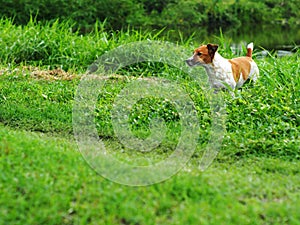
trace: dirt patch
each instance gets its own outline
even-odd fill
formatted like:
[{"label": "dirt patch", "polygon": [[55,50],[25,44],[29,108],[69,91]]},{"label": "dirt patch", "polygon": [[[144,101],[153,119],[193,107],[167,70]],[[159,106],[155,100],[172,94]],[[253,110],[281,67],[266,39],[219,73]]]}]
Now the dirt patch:
[{"label": "dirt patch", "polygon": [[26,75],[24,76],[30,75],[33,79],[49,80],[53,81],[58,80],[69,80],[80,79],[85,76],[88,76],[94,79],[99,80],[122,81],[138,80],[153,81],[159,81],[159,78],[153,77],[144,77],[130,76],[115,74],[111,74],[107,75],[103,74],[84,74],[80,75],[73,73],[64,71],[64,70],[60,68],[54,69],[42,69],[38,67],[30,66],[21,66],[13,69],[5,68],[4,69],[0,68],[0,76],[3,75]]},{"label": "dirt patch", "polygon": [[24,66],[17,68],[10,70],[12,69],[4,69],[0,70],[0,75],[7,74],[30,74],[30,76],[37,79],[50,80],[72,80],[78,78],[80,78],[80,76],[73,73],[67,72],[60,68],[56,69],[51,69],[47,70],[45,69],[41,69],[37,67],[29,66]]},{"label": "dirt patch", "polygon": [[36,67],[28,67],[24,69],[26,69],[29,71],[32,77],[45,80],[73,80],[74,78],[78,78],[79,76],[75,74],[67,72],[59,68],[58,69],[46,70],[42,70]]}]

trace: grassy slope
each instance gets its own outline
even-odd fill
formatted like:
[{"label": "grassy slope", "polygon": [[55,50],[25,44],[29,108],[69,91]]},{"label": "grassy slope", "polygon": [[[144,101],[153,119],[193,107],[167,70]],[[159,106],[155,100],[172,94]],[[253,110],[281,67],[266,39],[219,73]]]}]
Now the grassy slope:
[{"label": "grassy slope", "polygon": [[[261,71],[261,78],[256,85],[246,85],[234,100],[225,94],[228,115],[227,126],[227,133],[224,138],[222,150],[210,168],[202,174],[197,168],[201,152],[196,152],[186,169],[166,182],[148,187],[134,188],[111,183],[97,175],[87,165],[77,151],[71,135],[72,131],[71,116],[74,91],[79,81],[76,75],[72,80],[47,80],[48,77],[32,76],[32,71],[19,67],[15,70],[13,65],[7,72],[5,64],[0,76],[0,122],[6,126],[0,125],[0,224],[299,224],[298,208],[300,204],[299,187],[300,178],[299,173],[299,84],[299,54],[282,58],[271,57],[263,60],[257,60]],[[145,36],[137,32],[135,35],[124,32],[81,37],[69,34],[64,26],[41,27],[30,24],[24,28],[16,28],[6,21],[2,28],[3,47],[0,51],[4,64],[18,59],[24,59],[23,64],[58,65],[71,69],[79,62],[81,72],[96,55],[123,43],[148,38],[152,39],[151,35]],[[187,86],[188,80],[184,84],[194,97],[195,103],[199,103],[200,123],[207,125],[204,113],[210,111],[202,108],[203,94],[194,86]],[[112,93],[124,84],[112,81],[107,88]],[[113,94],[108,94],[105,103],[111,104]],[[101,134],[110,136],[109,127]],[[221,47],[222,54],[231,55]],[[103,116],[104,124],[109,117]],[[34,36],[35,32],[40,32],[40,36]],[[201,134],[205,135],[207,130],[203,129]],[[175,71],[165,70],[172,75]],[[5,50],[5,43],[11,50]],[[66,45],[73,42],[78,44]],[[103,114],[107,108],[103,107]],[[188,46],[192,43],[184,43]]]},{"label": "grassy slope", "polygon": [[103,179],[88,167],[77,150],[74,143],[66,139],[52,137],[42,134],[14,130],[0,126],[1,143],[0,164],[1,171],[0,182],[1,191],[0,206],[0,224],[299,224],[300,218],[298,212],[298,207],[300,203],[299,184],[299,172],[300,166],[299,161],[282,159],[279,157],[255,156],[242,157],[234,162],[216,162],[204,173],[199,172],[195,165],[197,160],[193,159],[186,169],[165,182],[147,187],[138,188],[122,186]]}]

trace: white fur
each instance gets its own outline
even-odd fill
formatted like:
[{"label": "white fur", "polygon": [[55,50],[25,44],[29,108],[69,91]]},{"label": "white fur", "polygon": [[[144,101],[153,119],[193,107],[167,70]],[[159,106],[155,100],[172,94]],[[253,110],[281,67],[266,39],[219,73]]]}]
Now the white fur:
[{"label": "white fur", "polygon": [[248,49],[250,48],[253,52],[253,46],[254,48],[253,43],[252,41],[251,44],[250,42],[247,46],[247,50]]},{"label": "white fur", "polygon": [[231,63],[226,59],[221,56],[217,51],[214,56],[212,64],[202,64],[206,70],[209,78],[209,80],[213,88],[217,88],[218,89],[223,88],[227,88],[224,84],[224,83],[228,85],[233,89],[236,87],[236,83],[233,76],[232,71]]},{"label": "white fur", "polygon": [[[235,82],[232,70],[232,65],[228,60],[228,59],[223,58],[217,51],[214,56],[212,64],[202,64],[206,70],[209,77],[209,80],[213,88],[227,88],[225,84],[229,85],[232,89],[238,88],[242,86],[246,80],[243,79],[242,72],[238,81],[239,82]],[[256,63],[254,61],[250,61],[251,67],[250,72],[248,76],[248,79],[252,79],[255,83],[259,74],[259,70]]]},{"label": "white fur", "polygon": [[259,74],[259,70],[257,64],[253,61],[250,62],[251,66],[251,69],[249,74],[249,78],[247,79],[251,79],[255,82],[257,81]]}]

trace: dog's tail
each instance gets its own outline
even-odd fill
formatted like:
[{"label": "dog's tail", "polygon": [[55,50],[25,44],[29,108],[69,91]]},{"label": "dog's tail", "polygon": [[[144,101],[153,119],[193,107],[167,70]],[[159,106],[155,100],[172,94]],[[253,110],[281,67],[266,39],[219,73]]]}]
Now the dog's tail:
[{"label": "dog's tail", "polygon": [[252,58],[253,46],[253,42],[252,42],[248,44],[247,47],[247,52],[246,56],[250,57],[251,58]]}]

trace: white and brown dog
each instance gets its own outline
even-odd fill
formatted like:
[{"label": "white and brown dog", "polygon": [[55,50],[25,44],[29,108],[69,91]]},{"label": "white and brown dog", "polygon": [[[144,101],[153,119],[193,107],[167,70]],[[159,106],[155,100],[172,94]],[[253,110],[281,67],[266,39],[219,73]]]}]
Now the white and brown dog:
[{"label": "white and brown dog", "polygon": [[259,74],[259,70],[256,63],[252,60],[253,43],[249,43],[247,47],[247,55],[243,57],[228,59],[223,58],[217,51],[219,45],[211,44],[203,45],[194,50],[194,53],[192,57],[186,60],[186,63],[190,66],[194,66],[198,65],[202,66],[206,69],[209,79],[209,81],[212,87],[217,90],[219,89],[231,87],[231,89],[239,88],[243,85],[246,80],[251,79],[255,82]]}]

